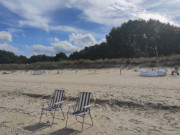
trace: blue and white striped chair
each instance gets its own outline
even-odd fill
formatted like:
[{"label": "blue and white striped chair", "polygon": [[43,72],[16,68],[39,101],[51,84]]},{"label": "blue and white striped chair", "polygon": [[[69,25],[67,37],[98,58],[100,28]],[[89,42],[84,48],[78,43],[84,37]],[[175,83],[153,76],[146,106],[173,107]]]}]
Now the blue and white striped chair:
[{"label": "blue and white striped chair", "polygon": [[[74,104],[70,104],[68,109],[66,123],[66,127],[67,125],[68,119],[68,115],[74,115],[76,118],[77,121],[77,116],[83,117],[82,126],[81,131],[83,131],[84,118],[86,114],[89,114],[92,124],[91,124],[93,127],[93,121],[92,116],[90,110],[91,104],[91,100],[93,96],[93,94],[89,92],[81,92],[80,91],[79,96],[77,103]],[[72,108],[72,111],[69,110]]]},{"label": "blue and white striped chair", "polygon": [[[42,106],[40,120],[41,123],[42,114],[43,116],[43,111],[48,111],[51,113],[53,120],[52,119],[52,124],[53,126],[55,115],[55,111],[60,110],[61,110],[62,114],[65,120],[63,109],[62,111],[62,105],[64,101],[63,100],[65,93],[65,91],[63,90],[55,90],[51,98],[47,100],[43,101]],[[46,102],[48,106],[46,107],[44,106],[45,104]],[[54,111],[54,113],[51,112]]]}]

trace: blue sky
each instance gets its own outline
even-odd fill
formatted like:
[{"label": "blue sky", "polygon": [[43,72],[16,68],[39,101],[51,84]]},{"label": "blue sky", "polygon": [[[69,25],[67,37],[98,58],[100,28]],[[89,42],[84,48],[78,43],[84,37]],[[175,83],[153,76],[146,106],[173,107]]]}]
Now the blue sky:
[{"label": "blue sky", "polygon": [[129,20],[142,19],[147,20],[151,18],[154,19],[159,20],[164,23],[169,23],[176,26],[180,26],[180,0],[111,0],[94,0],[90,1],[86,0],[67,0],[69,1],[61,0],[0,0],[0,49],[9,51],[13,52],[18,55],[24,55],[28,57],[39,54],[44,54],[52,56],[60,52],[64,52],[68,55],[75,51],[78,51],[82,49],[87,46],[91,46],[99,43],[105,40],[105,35],[107,35],[112,27],[116,27]]}]

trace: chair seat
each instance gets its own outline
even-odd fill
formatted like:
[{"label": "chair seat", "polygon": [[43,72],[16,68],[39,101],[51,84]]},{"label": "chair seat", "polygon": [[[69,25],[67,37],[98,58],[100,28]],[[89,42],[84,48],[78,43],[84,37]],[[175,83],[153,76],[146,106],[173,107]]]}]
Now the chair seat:
[{"label": "chair seat", "polygon": [[74,112],[69,112],[69,114],[74,115],[85,115],[83,114],[87,112],[85,111],[72,111]]},{"label": "chair seat", "polygon": [[57,109],[53,107],[48,107],[46,108],[42,108],[42,110],[51,111]]}]

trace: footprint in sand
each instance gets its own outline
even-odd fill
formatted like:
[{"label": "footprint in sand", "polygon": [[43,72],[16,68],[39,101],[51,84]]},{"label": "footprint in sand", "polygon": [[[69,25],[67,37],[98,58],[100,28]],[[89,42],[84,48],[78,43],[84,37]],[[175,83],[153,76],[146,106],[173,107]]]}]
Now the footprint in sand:
[{"label": "footprint in sand", "polygon": [[135,124],[143,124],[143,122],[135,119],[130,119],[129,122],[131,122]]},{"label": "footprint in sand", "polygon": [[148,129],[147,135],[167,135],[158,130],[154,129],[150,129],[149,131]]}]

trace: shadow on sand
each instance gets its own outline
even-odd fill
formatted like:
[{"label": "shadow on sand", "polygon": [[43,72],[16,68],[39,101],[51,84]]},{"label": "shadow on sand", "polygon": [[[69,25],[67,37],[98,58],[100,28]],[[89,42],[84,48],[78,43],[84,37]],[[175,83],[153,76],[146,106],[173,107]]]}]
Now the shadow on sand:
[{"label": "shadow on sand", "polygon": [[64,129],[60,129],[53,132],[48,135],[78,135],[80,132],[77,130],[76,130],[69,128],[62,128]]},{"label": "shadow on sand", "polygon": [[44,123],[35,123],[35,124],[24,127],[24,130],[26,130],[34,132],[41,130],[47,127],[49,127]]}]

